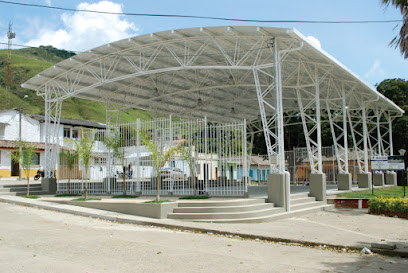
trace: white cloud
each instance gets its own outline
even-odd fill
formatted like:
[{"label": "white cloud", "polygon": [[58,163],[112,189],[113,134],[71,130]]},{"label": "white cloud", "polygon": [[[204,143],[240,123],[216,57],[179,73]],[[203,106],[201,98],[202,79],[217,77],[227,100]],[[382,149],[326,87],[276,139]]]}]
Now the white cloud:
[{"label": "white cloud", "polygon": [[51,0],[45,0],[46,5],[51,6]]},{"label": "white cloud", "polygon": [[[27,42],[30,46],[51,45],[57,48],[78,51],[84,51],[104,44],[136,35],[139,29],[131,22],[118,15],[111,15],[94,13],[78,12],[73,13],[63,13],[61,16],[63,27],[56,30],[55,29],[43,28],[38,31],[37,37]],[[108,1],[101,1],[93,4],[87,3],[81,3],[75,8],[83,10],[89,10],[106,11],[118,13],[122,12],[122,5]]]},{"label": "white cloud", "polygon": [[316,37],[312,36],[308,36],[306,37],[309,42],[315,46],[319,48],[321,48],[321,43]]},{"label": "white cloud", "polygon": [[381,68],[381,63],[379,60],[375,60],[373,64],[367,72],[365,73],[365,77],[370,80],[372,79],[376,80],[380,79],[384,79],[387,78],[387,74],[384,69]]}]

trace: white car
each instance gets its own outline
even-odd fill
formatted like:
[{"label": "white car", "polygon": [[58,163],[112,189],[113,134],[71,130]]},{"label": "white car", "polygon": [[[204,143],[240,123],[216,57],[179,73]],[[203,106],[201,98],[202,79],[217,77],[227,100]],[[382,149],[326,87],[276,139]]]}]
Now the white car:
[{"label": "white car", "polygon": [[161,172],[161,178],[164,179],[170,178],[173,180],[185,180],[187,176],[183,173],[181,169],[177,168],[173,168],[167,167],[165,168],[163,168]]}]

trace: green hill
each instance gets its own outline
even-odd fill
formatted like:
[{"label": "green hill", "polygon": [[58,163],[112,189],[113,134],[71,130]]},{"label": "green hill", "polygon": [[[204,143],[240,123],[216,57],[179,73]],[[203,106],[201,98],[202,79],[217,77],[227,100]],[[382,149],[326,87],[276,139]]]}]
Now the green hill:
[{"label": "green hill", "polygon": [[[2,99],[0,102],[0,110],[15,108],[22,106],[25,112],[36,114],[44,114],[44,100],[34,92],[30,90],[22,88],[21,84],[42,71],[59,62],[74,55],[75,53],[54,48],[50,46],[42,46],[38,48],[29,48],[12,50],[11,74],[10,81],[9,103],[7,105],[6,94],[7,60],[7,50],[0,50],[0,95]],[[77,98],[70,98],[64,101],[62,108],[62,117],[81,120],[89,120],[99,122],[105,122],[105,109],[100,103],[93,101],[89,101]],[[137,117],[144,120],[151,119],[152,115],[150,112],[137,109],[129,109],[122,112],[121,118],[123,122],[134,121]],[[26,94],[29,98],[22,99]]]}]

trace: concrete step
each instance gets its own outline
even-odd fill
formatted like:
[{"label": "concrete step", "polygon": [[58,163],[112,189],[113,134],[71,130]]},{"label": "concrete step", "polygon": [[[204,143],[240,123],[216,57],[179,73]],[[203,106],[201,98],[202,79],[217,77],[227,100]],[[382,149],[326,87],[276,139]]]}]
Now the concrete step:
[{"label": "concrete step", "polygon": [[316,207],[325,204],[327,204],[322,201],[311,201],[313,202],[302,203],[291,205],[291,210],[294,211],[303,209]]},{"label": "concrete step", "polygon": [[235,219],[252,218],[265,216],[277,213],[283,212],[283,208],[277,208],[274,207],[266,209],[246,212],[241,212],[219,213],[169,213],[167,218],[174,219],[192,220],[197,219],[204,219],[208,220],[213,219]]},{"label": "concrete step", "polygon": [[[23,192],[27,190],[27,189],[26,185],[25,187],[16,187],[4,188],[0,188],[0,192]],[[34,190],[41,191],[42,189],[42,187],[40,186],[31,186],[30,184],[30,190]]]},{"label": "concrete step", "polygon": [[233,206],[207,207],[209,206],[203,207],[182,207],[174,208],[173,212],[176,213],[214,213],[235,212],[244,212],[267,209],[274,207],[274,204],[270,203],[261,203],[257,204],[254,204],[238,206]]},{"label": "concrete step", "polygon": [[291,200],[302,199],[310,196],[308,194],[307,192],[305,193],[301,193],[291,194],[290,196]]},{"label": "concrete step", "polygon": [[196,200],[182,201],[178,202],[178,207],[216,207],[237,206],[242,206],[256,204],[260,204],[265,203],[265,199],[261,198],[257,199],[247,199],[225,200],[220,200],[214,201],[210,200],[200,201]]},{"label": "concrete step", "polygon": [[[26,182],[22,182],[18,184],[1,184],[0,182],[0,189],[5,188],[23,188],[27,186],[27,183]],[[30,187],[33,186],[41,186],[41,183],[36,183],[38,182],[31,183],[31,182],[29,183]]]},{"label": "concrete step", "polygon": [[201,222],[222,223],[258,223],[267,222],[294,217],[297,217],[321,211],[326,211],[331,210],[335,207],[332,205],[328,205],[324,204],[317,207],[288,212],[282,212],[267,216],[259,217],[246,218],[236,219],[197,219],[192,221],[197,222]]},{"label": "concrete step", "polygon": [[[22,191],[20,192],[0,192],[0,195],[19,196],[21,196],[26,195],[26,191]],[[35,191],[30,190],[29,193],[31,195],[45,195],[48,194],[42,191]]]},{"label": "concrete step", "polygon": [[307,203],[316,201],[314,197],[298,197],[294,199],[293,200],[291,196],[290,204],[292,205],[292,206],[296,204]]}]

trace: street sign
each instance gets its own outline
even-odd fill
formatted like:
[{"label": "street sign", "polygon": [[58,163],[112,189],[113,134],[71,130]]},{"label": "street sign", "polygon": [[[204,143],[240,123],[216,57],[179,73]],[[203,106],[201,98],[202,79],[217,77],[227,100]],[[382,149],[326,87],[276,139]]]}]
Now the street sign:
[{"label": "street sign", "polygon": [[403,156],[375,156],[371,158],[371,170],[376,171],[403,171],[405,168],[404,160]]}]

